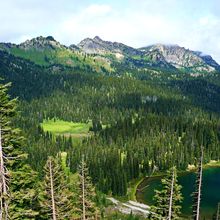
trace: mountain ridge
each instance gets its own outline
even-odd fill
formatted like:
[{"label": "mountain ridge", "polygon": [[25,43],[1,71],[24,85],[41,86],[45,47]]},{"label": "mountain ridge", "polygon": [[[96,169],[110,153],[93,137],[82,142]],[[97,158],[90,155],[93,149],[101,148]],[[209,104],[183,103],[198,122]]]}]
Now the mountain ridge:
[{"label": "mountain ridge", "polygon": [[[178,45],[172,45],[156,44],[154,45],[139,49],[144,52],[146,56],[151,56],[156,53],[159,53],[164,59],[164,60],[178,69],[185,68],[192,68],[197,67],[195,68],[199,71],[205,71],[209,72],[214,71],[216,67],[220,68],[216,61],[213,60],[211,56],[209,56],[210,59],[208,63],[207,63],[205,59],[201,57],[201,53],[196,52],[185,48]],[[155,60],[155,57],[152,57],[153,60]]]},{"label": "mountain ridge", "polygon": [[[73,44],[69,46],[64,45],[57,41],[52,36],[44,37],[40,36],[16,45],[11,43],[0,43],[0,48],[8,51],[15,55],[21,55],[34,50],[43,53],[46,51],[62,51],[62,59],[64,54],[68,54],[66,59],[63,65],[74,65],[74,62],[70,59],[73,57],[79,57],[74,59],[83,61],[82,56],[85,54],[93,57],[92,59],[101,66],[102,65],[110,69],[110,66],[115,63],[122,63],[130,66],[134,68],[155,67],[182,70],[192,72],[204,72],[211,73],[220,70],[220,65],[209,55],[204,54],[199,51],[194,51],[180,46],[176,44],[169,45],[163,44],[155,44],[139,48],[135,48],[121,43],[102,40],[98,35],[93,38],[86,38],[78,43],[77,45]],[[48,59],[46,55],[44,59]],[[54,60],[55,54],[53,58],[49,57]],[[28,58],[28,55],[23,57]],[[57,57],[55,62],[58,62]]]},{"label": "mountain ridge", "polygon": [[116,56],[121,55],[120,57],[133,56],[141,56],[144,60],[144,58],[151,61],[161,67],[165,67],[169,68],[171,66],[178,69],[182,69],[185,68],[201,72],[203,71],[208,72],[212,72],[220,69],[219,64],[209,55],[203,55],[203,52],[194,51],[187,49],[176,44],[154,44],[146,47],[136,48],[131,47],[121,43],[108,41],[104,41],[99,37],[97,36],[93,38],[87,38],[83,40],[77,45],[80,49],[86,53],[91,54],[99,54],[104,55],[102,54],[112,53]]}]

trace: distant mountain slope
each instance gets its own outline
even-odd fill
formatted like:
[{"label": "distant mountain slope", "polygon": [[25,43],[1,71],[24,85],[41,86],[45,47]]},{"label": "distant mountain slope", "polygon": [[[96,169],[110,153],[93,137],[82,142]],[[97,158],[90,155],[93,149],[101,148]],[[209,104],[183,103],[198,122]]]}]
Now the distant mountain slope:
[{"label": "distant mountain slope", "polygon": [[45,37],[40,36],[24,42],[18,45],[7,43],[0,43],[0,49],[5,50],[13,55],[27,59],[36,63],[37,64],[47,66],[56,65],[60,64],[66,66],[83,69],[89,69],[100,72],[111,72],[128,68],[133,69],[137,68],[139,70],[157,68],[161,68],[167,71],[173,71],[174,70],[188,72],[195,75],[203,73],[212,73],[220,70],[219,64],[209,55],[205,55],[201,52],[186,49],[177,45],[169,45],[157,44],[137,49],[118,42],[103,41],[99,36],[92,38],[87,38],[83,40],[77,45],[72,44],[69,47],[61,44],[51,36]]},{"label": "distant mountain slope", "polygon": [[26,41],[22,43],[17,46],[19,49],[23,49],[27,51],[30,50],[34,50],[34,49],[38,51],[43,51],[47,49],[50,50],[63,49],[67,49],[67,47],[63,45],[62,45],[58,42],[51,36],[49,36],[45,38],[41,36],[40,37],[34,38],[30,40],[26,40]]},{"label": "distant mountain slope", "polygon": [[200,57],[205,63],[213,67],[214,67],[214,68],[219,70],[220,68],[219,64],[209,55],[206,55],[199,51],[193,51],[193,53],[194,53]]},{"label": "distant mountain slope", "polygon": [[[10,51],[10,48],[20,48],[19,46],[8,44],[4,44],[4,47],[9,49],[4,49],[0,50],[0,78],[4,79],[6,83],[11,81],[13,85],[13,89],[11,93],[14,97],[18,96],[23,99],[28,100],[34,97],[46,96],[50,94],[55,90],[60,90],[65,91],[66,85],[63,80],[64,80],[63,76],[65,75],[65,81],[70,83],[70,79],[74,81],[80,80],[82,74],[93,78],[100,74],[90,69],[74,69],[73,67],[69,66],[55,64],[50,66],[45,66],[37,65],[33,62],[31,62],[26,59],[13,55]],[[157,70],[141,68],[125,69],[129,64],[128,62],[132,62],[136,59],[126,58],[125,63],[119,63],[119,67],[122,68],[121,74],[128,73],[128,77],[121,77],[117,74],[116,78],[136,80],[135,78],[148,83],[154,86],[159,85],[163,91],[163,86],[170,89],[174,88],[184,94],[184,96],[192,98],[194,103],[199,106],[201,106],[205,109],[211,110],[215,112],[219,112],[219,95],[220,75],[217,71],[215,74],[201,74],[194,77],[194,74],[189,74],[181,72],[176,72],[171,70],[171,66],[165,59],[161,54],[164,64],[170,65],[170,66],[163,70]],[[26,45],[22,45],[23,49],[19,50],[25,54],[24,50],[32,50],[35,45],[30,48],[28,43],[28,49],[26,47]],[[34,50],[41,50],[41,47],[52,47],[45,41],[46,45],[37,46]],[[109,77],[102,77],[108,81]],[[116,73],[120,72],[118,68]],[[97,57],[101,55],[93,55]],[[75,90],[72,86],[71,90]],[[92,92],[96,93],[96,89]],[[99,83],[95,81],[94,84]]]},{"label": "distant mountain slope", "polygon": [[216,70],[219,66],[212,58],[211,56],[202,56],[202,53],[197,52],[186,49],[177,45],[169,45],[158,44],[150,46],[144,48],[140,48],[141,51],[145,53],[146,56],[150,57],[153,61],[157,62],[159,61],[166,62],[170,64],[178,69],[187,69],[189,70],[203,72],[201,71],[207,72],[211,72]]},{"label": "distant mountain slope", "polygon": [[125,60],[130,57],[130,62],[136,63],[134,62],[137,60],[144,62],[146,65],[150,66],[166,68],[174,68],[178,69],[191,71],[196,72],[212,72],[220,68],[216,61],[213,60],[211,56],[207,55],[205,56],[200,52],[192,51],[184,48],[177,45],[169,45],[157,44],[150,46],[137,49],[127,46],[121,43],[106,41],[102,40],[100,37],[96,36],[94,39],[87,38],[82,41],[77,45],[80,49],[86,53],[91,54],[96,54],[103,55],[112,54],[121,61]]},{"label": "distant mountain slope", "polygon": [[26,41],[18,45],[14,44],[6,43],[0,43],[0,49],[4,50],[16,56],[30,60],[39,65],[48,66],[58,65],[60,64],[66,66],[75,68],[86,69],[90,68],[91,70],[100,72],[104,70],[110,70],[110,64],[103,59],[97,60],[99,59],[90,56],[86,56],[84,52],[77,50],[77,47],[74,48],[73,46],[69,47],[61,44],[52,37],[51,36],[45,37],[39,36],[41,37],[34,38]]},{"label": "distant mountain slope", "polygon": [[15,56],[5,51],[0,50],[0,84],[5,83],[12,82],[12,89],[10,89],[10,94],[14,97],[19,97],[20,100],[30,100],[34,98],[44,97],[49,96],[56,90],[62,91],[66,91],[67,81],[70,85],[72,89],[68,91],[72,91],[76,88],[73,87],[73,82],[76,83],[80,81],[87,82],[88,77],[92,78],[96,76],[97,78],[100,74],[96,72],[91,72],[90,68],[86,71],[87,70],[74,69],[69,67],[61,66],[52,66],[44,67],[46,66],[37,65],[33,62],[29,61],[26,59]]},{"label": "distant mountain slope", "polygon": [[119,56],[130,55],[128,56],[137,55],[141,55],[142,53],[142,52],[138,50],[128,46],[121,43],[106,41],[102,40],[100,37],[96,36],[95,38],[91,39],[92,38],[87,38],[83,40],[77,45],[80,49],[86,53],[91,54],[102,54],[111,53],[115,54]]},{"label": "distant mountain slope", "polygon": [[87,38],[80,42],[77,46],[83,51],[88,54],[97,54],[105,56],[111,54],[115,56],[115,61],[128,61],[132,63],[137,66],[136,64],[146,64],[142,66],[169,68],[175,69],[184,70],[195,72],[212,72],[220,69],[218,64],[211,56],[207,55],[204,56],[202,52],[192,51],[183,47],[176,45],[169,45],[157,44],[150,46],[137,49],[128,46],[121,43],[106,41],[102,40],[100,37],[96,36],[94,39]]}]

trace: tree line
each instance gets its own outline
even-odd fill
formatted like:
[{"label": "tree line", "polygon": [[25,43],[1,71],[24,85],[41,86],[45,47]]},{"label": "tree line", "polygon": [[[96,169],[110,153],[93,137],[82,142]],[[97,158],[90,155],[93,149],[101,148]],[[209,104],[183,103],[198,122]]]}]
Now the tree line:
[{"label": "tree line", "polygon": [[27,155],[23,150],[23,139],[18,129],[13,127],[11,124],[12,120],[16,115],[16,99],[10,99],[7,90],[8,85],[1,85],[0,88],[0,219],[51,219],[55,220],[64,219],[98,219],[100,216],[99,210],[96,204],[96,195],[95,188],[92,183],[88,173],[88,169],[83,157],[82,158],[78,166],[78,171],[74,174],[68,171],[68,167],[66,165],[65,157],[59,153],[56,157],[49,156],[44,167],[41,171],[42,179],[39,179],[39,174],[32,169],[26,162]]}]

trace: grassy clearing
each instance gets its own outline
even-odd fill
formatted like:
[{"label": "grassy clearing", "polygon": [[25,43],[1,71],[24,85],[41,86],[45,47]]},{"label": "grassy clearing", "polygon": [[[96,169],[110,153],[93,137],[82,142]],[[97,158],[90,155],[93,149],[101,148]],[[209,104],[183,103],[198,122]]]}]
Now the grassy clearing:
[{"label": "grassy clearing", "polygon": [[44,120],[41,124],[42,127],[45,132],[50,132],[55,135],[60,135],[76,137],[77,138],[86,137],[90,135],[89,129],[92,125],[91,122],[87,123],[79,123],[71,122],[60,120]]},{"label": "grassy clearing", "polygon": [[[211,161],[207,162],[209,163],[203,164],[203,169],[206,169],[212,167],[220,167],[220,161],[212,160]],[[188,165],[187,171],[196,171],[197,169],[198,168],[194,165]]]},{"label": "grassy clearing", "polygon": [[18,48],[11,48],[10,51],[13,55],[27,59],[33,62],[34,62],[39,65],[48,66],[49,64],[46,60],[46,59],[44,58],[49,57],[51,58],[54,54],[53,52],[49,50],[45,50],[43,54],[41,51],[34,50],[26,50],[26,51],[22,49]]},{"label": "grassy clearing", "polygon": [[97,71],[100,71],[103,66],[107,70],[112,71],[112,68],[111,68],[109,63],[103,58],[103,59],[99,58],[95,59],[96,58],[88,56],[86,58],[83,54],[74,52],[69,49],[63,49],[65,48],[57,49],[46,49],[42,50],[32,49],[26,50],[19,48],[14,47],[9,49],[10,53],[11,53],[16,56],[29,60],[39,65],[44,66],[48,66],[52,64],[61,64],[66,66],[77,67],[85,68],[85,64],[86,64],[90,66]]}]

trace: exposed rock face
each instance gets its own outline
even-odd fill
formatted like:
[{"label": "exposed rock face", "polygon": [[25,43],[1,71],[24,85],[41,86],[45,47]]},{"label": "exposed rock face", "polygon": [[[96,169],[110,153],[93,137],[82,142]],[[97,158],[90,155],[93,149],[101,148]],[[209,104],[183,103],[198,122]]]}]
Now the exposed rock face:
[{"label": "exposed rock face", "polygon": [[217,69],[219,69],[220,67],[218,63],[209,55],[206,55],[199,51],[194,51],[194,53],[200,57],[205,63]]},{"label": "exposed rock face", "polygon": [[79,51],[81,49],[79,47],[74,44],[72,44],[69,46],[69,50],[70,49],[74,51]]},{"label": "exposed rock face", "polygon": [[66,48],[66,47],[62,45],[58,42],[51,36],[46,37],[39,36],[41,37],[34,38],[30,40],[25,41],[25,42],[18,45],[18,48],[26,50],[33,49],[40,50],[51,49]]},{"label": "exposed rock face", "polygon": [[139,52],[138,50],[120,43],[107,41],[103,41],[100,37],[96,36],[95,38],[91,39],[92,38],[87,38],[80,42],[77,46],[86,53],[91,54],[101,54],[112,53],[117,54],[118,57],[125,55],[125,54],[134,55],[142,54],[140,50]]},{"label": "exposed rock face", "polygon": [[177,45],[169,45],[157,44],[148,47],[142,48],[140,50],[145,53],[146,56],[150,57],[153,61],[158,62],[158,60],[161,60],[161,62],[166,62],[170,64],[178,69],[188,68],[200,71],[206,71],[210,72],[215,70],[215,69],[218,65],[211,57],[211,56],[206,57],[202,57],[200,53],[192,51],[183,47],[181,47]]},{"label": "exposed rock face", "polygon": [[197,52],[186,49],[177,45],[169,45],[157,44],[150,46],[138,49],[133,48],[120,43],[115,42],[103,41],[100,37],[96,36],[95,38],[91,39],[92,38],[87,38],[80,42],[77,46],[84,52],[90,54],[99,54],[103,55],[111,53],[115,55],[118,60],[122,60],[125,57],[129,57],[140,56],[143,60],[147,58],[147,61],[149,65],[161,67],[165,68],[188,69],[193,71],[197,71],[202,72],[202,71],[209,72],[216,71],[214,70],[219,69],[219,65],[213,60],[211,56],[205,55],[204,56],[201,52]]},{"label": "exposed rock face", "polygon": [[44,50],[54,50],[58,49],[67,50],[76,54],[79,52],[81,52],[89,54],[93,54],[94,59],[102,65],[103,60],[109,64],[116,62],[120,62],[133,68],[157,67],[169,69],[178,69],[190,71],[193,73],[202,72],[212,72],[216,70],[220,70],[219,64],[209,55],[205,55],[201,52],[197,51],[192,51],[183,47],[176,45],[169,45],[157,44],[137,49],[131,47],[117,42],[104,41],[99,37],[97,36],[93,38],[87,38],[83,40],[77,45],[72,44],[68,47],[61,44],[57,41],[51,36],[45,37],[39,36],[41,37],[34,38],[18,45],[13,44],[9,43],[0,43],[0,50],[5,50],[10,51],[11,48],[18,48],[24,50],[35,50],[44,52]]},{"label": "exposed rock face", "polygon": [[94,39],[87,38],[85,39],[78,44],[77,46],[81,49],[86,53],[91,54],[103,54],[107,51],[106,50],[105,46],[101,44],[102,43],[96,41],[94,37]]}]

